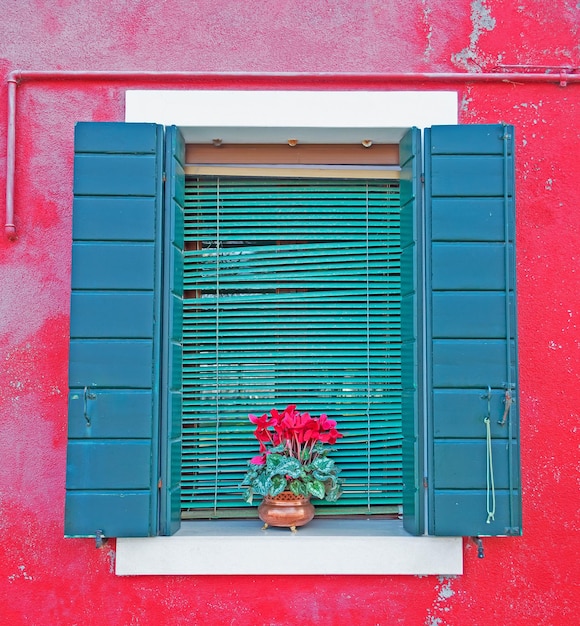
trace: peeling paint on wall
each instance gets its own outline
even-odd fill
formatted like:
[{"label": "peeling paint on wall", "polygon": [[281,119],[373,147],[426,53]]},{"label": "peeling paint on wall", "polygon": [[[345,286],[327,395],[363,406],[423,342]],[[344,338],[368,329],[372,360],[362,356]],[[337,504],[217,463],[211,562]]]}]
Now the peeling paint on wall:
[{"label": "peeling paint on wall", "polygon": [[13,583],[16,579],[20,579],[29,581],[33,581],[35,579],[26,572],[26,566],[22,564],[18,565],[17,572],[12,574],[8,576],[8,582]]},{"label": "peeling paint on wall", "polygon": [[431,22],[430,17],[433,10],[428,4],[431,0],[422,0],[422,8],[424,28],[425,29],[426,45],[425,50],[423,56],[425,62],[429,62],[431,54],[433,50],[432,42],[433,32],[433,25]]},{"label": "peeling paint on wall", "polygon": [[452,587],[453,579],[440,577],[439,584],[435,586],[437,595],[432,605],[428,611],[427,616],[424,622],[425,626],[442,626],[448,623],[449,614],[451,611],[451,606],[448,602],[456,593]]},{"label": "peeling paint on wall", "polygon": [[[478,47],[480,37],[484,32],[493,31],[496,25],[496,19],[492,17],[490,9],[484,4],[483,0],[472,0],[470,17],[472,25],[472,30],[469,39],[469,45],[459,52],[451,56],[451,60],[455,65],[468,71],[476,72],[480,70],[491,61],[490,57],[482,52]],[[498,57],[493,61],[498,62]]]}]

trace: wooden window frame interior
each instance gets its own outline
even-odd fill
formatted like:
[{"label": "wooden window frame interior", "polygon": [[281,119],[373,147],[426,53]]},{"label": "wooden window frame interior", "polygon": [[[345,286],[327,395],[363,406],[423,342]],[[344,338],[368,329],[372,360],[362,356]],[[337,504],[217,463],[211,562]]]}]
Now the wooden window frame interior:
[{"label": "wooden window frame interior", "polygon": [[200,144],[186,144],[186,153],[185,176],[273,177],[308,178],[337,178],[399,180],[399,165],[398,144],[375,144],[371,142],[366,148],[361,144],[310,144],[302,145],[260,144],[221,144],[209,146]]}]

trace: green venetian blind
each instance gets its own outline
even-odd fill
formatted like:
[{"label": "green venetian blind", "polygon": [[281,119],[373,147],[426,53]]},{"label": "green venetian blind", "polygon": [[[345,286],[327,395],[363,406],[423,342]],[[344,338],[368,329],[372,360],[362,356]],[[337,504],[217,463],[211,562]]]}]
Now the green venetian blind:
[{"label": "green venetian blind", "polygon": [[337,443],[333,456],[343,469],[344,493],[336,504],[324,506],[325,513],[393,513],[401,503],[401,436],[399,183],[379,180],[288,179],[268,178],[204,178],[187,180],[185,207],[182,506],[183,517],[236,515],[245,507],[240,486],[249,459],[259,451],[247,413],[260,414],[293,403],[315,415],[326,413],[346,436]]}]

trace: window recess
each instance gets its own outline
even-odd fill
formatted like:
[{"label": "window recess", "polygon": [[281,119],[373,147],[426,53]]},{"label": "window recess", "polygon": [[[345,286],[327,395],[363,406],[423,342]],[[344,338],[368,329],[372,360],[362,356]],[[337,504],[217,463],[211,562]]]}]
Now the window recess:
[{"label": "window recess", "polygon": [[397,181],[328,179],[199,177],[186,180],[185,205],[183,429],[181,505],[183,518],[255,516],[255,508],[243,504],[239,487],[249,458],[259,451],[247,415],[295,403],[301,408],[336,419],[345,435],[333,456],[343,469],[344,493],[338,503],[316,507],[320,514],[399,513],[401,498],[400,298],[399,190]]}]

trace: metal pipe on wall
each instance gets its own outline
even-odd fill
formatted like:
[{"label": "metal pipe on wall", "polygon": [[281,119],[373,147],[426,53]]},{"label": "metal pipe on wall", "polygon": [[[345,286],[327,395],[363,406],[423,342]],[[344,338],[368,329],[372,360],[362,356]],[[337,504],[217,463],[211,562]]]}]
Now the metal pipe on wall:
[{"label": "metal pipe on wall", "polygon": [[5,232],[7,237],[12,240],[16,237],[14,221],[14,193],[15,171],[15,149],[16,103],[16,89],[17,83],[16,79],[9,76],[8,81],[8,112],[7,135],[7,161],[6,184],[6,215]]},{"label": "metal pipe on wall", "polygon": [[313,73],[228,72],[122,71],[79,71],[63,70],[49,71],[15,70],[9,73],[6,79],[8,86],[6,206],[5,235],[11,240],[16,240],[16,230],[14,222],[14,199],[16,138],[16,88],[21,82],[54,80],[65,81],[84,80],[111,81],[134,80],[145,82],[169,82],[214,80],[225,81],[252,80],[257,81],[287,81],[289,85],[295,82],[312,82],[318,86],[322,82],[332,83],[337,81],[355,83],[377,84],[392,83],[461,83],[502,82],[514,84],[535,83],[558,83],[561,87],[580,82],[579,68],[565,67],[543,68],[544,72],[524,70],[538,70],[537,66],[517,66],[518,71],[504,71],[485,73],[450,72],[446,73],[334,73],[327,72]]}]

